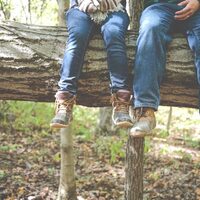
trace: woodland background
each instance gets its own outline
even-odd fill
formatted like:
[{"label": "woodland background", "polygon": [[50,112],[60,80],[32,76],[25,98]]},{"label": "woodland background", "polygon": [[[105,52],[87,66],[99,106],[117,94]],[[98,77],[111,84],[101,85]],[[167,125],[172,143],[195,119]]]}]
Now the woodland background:
[{"label": "woodland background", "polygon": [[[31,200],[48,199],[56,199],[58,188],[60,164],[60,135],[58,131],[50,129],[49,123],[54,114],[54,103],[48,103],[15,101],[0,101],[0,199],[4,200],[25,199]],[[157,127],[154,131],[153,136],[145,140],[144,192],[144,200],[200,200],[200,120],[198,110],[185,108],[165,107],[161,106],[159,110],[156,114],[157,118]],[[123,199],[124,181],[124,169],[125,147],[127,139],[127,132],[124,130],[117,130],[112,127],[110,120],[110,108],[88,108],[80,106],[75,106],[74,113],[74,120],[72,126],[74,137],[74,141],[77,192],[80,199],[95,200],[118,200]],[[68,2],[57,0],[0,0],[0,19],[32,24],[51,26],[64,25],[62,18],[63,9],[59,5],[67,4]]]}]

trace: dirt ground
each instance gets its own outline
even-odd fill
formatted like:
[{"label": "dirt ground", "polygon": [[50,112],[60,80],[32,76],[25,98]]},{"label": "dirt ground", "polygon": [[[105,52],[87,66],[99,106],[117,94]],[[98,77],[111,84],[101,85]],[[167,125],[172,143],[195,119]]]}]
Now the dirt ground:
[{"label": "dirt ground", "polygon": [[[31,200],[56,199],[59,181],[60,157],[59,149],[60,137],[59,133],[47,133],[40,131],[22,133],[18,131],[14,130],[5,131],[1,129],[0,138],[0,200]],[[188,130],[184,129],[179,129],[168,136],[162,137],[155,132],[154,135],[146,140],[146,144],[144,172],[144,200],[200,200],[200,140],[193,141],[185,136]],[[110,156],[107,152],[99,151],[96,143],[99,137],[95,136],[92,140],[88,141],[83,140],[78,137],[74,137],[74,146],[77,193],[80,199],[91,200],[122,200],[124,192],[124,157],[116,156],[115,161],[111,163]],[[199,137],[199,127],[197,123],[196,127],[192,124],[189,128],[193,137]],[[115,141],[120,141],[120,136],[114,134],[111,138]],[[158,125],[157,133],[163,128]],[[104,139],[102,138],[102,144]]]}]

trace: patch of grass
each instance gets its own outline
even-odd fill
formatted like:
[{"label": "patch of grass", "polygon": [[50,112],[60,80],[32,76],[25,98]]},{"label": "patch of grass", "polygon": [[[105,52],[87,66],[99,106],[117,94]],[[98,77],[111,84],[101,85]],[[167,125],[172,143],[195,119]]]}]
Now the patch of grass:
[{"label": "patch of grass", "polygon": [[161,138],[167,138],[169,136],[169,132],[166,130],[162,130],[160,131],[155,135]]},{"label": "patch of grass", "polygon": [[191,163],[193,159],[192,160],[192,155],[189,154],[184,152],[182,156],[182,160],[187,163]]},{"label": "patch of grass", "polygon": [[186,145],[193,148],[200,149],[200,138],[196,137],[198,138],[196,138],[192,136],[190,135],[192,134],[184,134],[184,141]]},{"label": "patch of grass", "polygon": [[95,148],[97,153],[99,157],[104,157],[106,154],[110,160],[110,163],[113,164],[117,162],[121,159],[125,158],[125,152],[126,136],[124,132],[122,131],[120,132],[119,133],[120,137],[118,136],[101,136],[96,139]]},{"label": "patch of grass", "polygon": [[160,179],[161,178],[160,173],[159,171],[153,171],[155,172],[151,172],[148,177],[149,177],[149,179],[155,182],[156,181]]},{"label": "patch of grass", "polygon": [[76,135],[77,135],[79,139],[86,141],[89,141],[95,138],[95,133],[94,135],[96,128],[98,119],[99,109],[95,108],[89,108],[81,106],[75,106],[73,112],[73,117],[74,119],[72,123],[72,129],[75,134]]},{"label": "patch of grass", "polygon": [[171,151],[168,144],[162,144],[164,145],[160,146],[159,151],[159,153],[163,155],[167,155],[171,153]]},{"label": "patch of grass", "polygon": [[149,138],[145,138],[144,152],[146,153],[150,151],[152,146],[151,140]]},{"label": "patch of grass", "polygon": [[5,130],[7,127],[11,127],[13,129],[18,130],[24,132],[39,130],[40,131],[42,130],[48,132],[50,131],[49,123],[51,119],[53,116],[54,111],[53,104],[47,103],[26,102],[22,101],[1,101],[0,104],[0,108],[2,108],[1,112],[2,112],[0,120],[1,122],[1,126],[4,126]]},{"label": "patch of grass", "polygon": [[7,175],[5,171],[1,170],[0,171],[0,180],[5,178]]},{"label": "patch of grass", "polygon": [[110,148],[110,159],[111,163],[115,163],[118,159],[117,159],[118,157],[123,158],[125,157],[125,151],[123,150],[124,144],[122,141],[117,141],[111,144],[109,150]]},{"label": "patch of grass", "polygon": [[187,163],[193,162],[192,161],[192,155],[190,155],[190,154],[185,152],[181,150],[178,150],[173,152],[178,155],[181,159],[183,161]]},{"label": "patch of grass", "polygon": [[194,169],[195,168],[199,170],[200,170],[200,163],[195,163],[194,165]]},{"label": "patch of grass", "polygon": [[49,176],[53,176],[55,173],[55,168],[54,167],[50,167],[49,166],[48,171]]},{"label": "patch of grass", "polygon": [[185,140],[186,145],[197,149],[200,149],[200,141],[192,140]]},{"label": "patch of grass", "polygon": [[17,148],[21,147],[21,145],[15,144],[9,144],[7,145],[1,145],[0,147],[0,151],[6,151],[4,152],[8,151],[6,152],[15,151],[17,150]]},{"label": "patch of grass", "polygon": [[58,163],[59,163],[61,159],[60,152],[58,152],[54,155],[53,156],[53,160]]}]

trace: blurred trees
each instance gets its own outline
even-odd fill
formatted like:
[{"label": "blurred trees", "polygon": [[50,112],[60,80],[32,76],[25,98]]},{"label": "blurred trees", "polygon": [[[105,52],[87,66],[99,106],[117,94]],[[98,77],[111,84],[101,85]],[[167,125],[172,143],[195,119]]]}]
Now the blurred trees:
[{"label": "blurred trees", "polygon": [[6,19],[6,20],[10,19],[11,3],[12,0],[0,0],[0,19]]},{"label": "blurred trees", "polygon": [[41,25],[48,25],[46,26],[54,25],[58,24],[58,7],[57,0],[22,0],[18,1],[14,0],[0,0],[0,19],[5,20],[17,21],[17,22],[34,24]]},{"label": "blurred trees", "polygon": [[58,6],[58,21],[60,26],[65,26],[65,10],[69,8],[69,0],[57,0]]}]

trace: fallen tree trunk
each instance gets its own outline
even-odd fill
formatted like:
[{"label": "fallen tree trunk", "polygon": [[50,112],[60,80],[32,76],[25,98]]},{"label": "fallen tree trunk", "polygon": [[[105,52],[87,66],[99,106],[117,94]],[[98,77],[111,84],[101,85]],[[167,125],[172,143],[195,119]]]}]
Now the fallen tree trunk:
[{"label": "fallen tree trunk", "polygon": [[[28,25],[12,22],[0,22],[0,69],[1,73],[0,80],[0,99],[20,100],[41,101],[54,101],[54,94],[57,88],[57,82],[59,78],[59,64],[63,56],[67,35],[66,28],[62,27],[51,27]],[[174,40],[169,48],[169,52],[167,56],[167,67],[166,76],[161,88],[161,104],[166,105],[198,108],[198,88],[192,54],[183,36],[179,35]],[[79,83],[78,104],[89,106],[106,106],[110,105],[109,100],[110,96],[108,70],[107,72],[106,53],[101,38],[97,35],[90,43],[86,56],[82,75]],[[132,31],[127,34],[127,46],[130,69],[130,77],[131,75],[132,65],[134,57],[135,47],[135,35]]]}]

